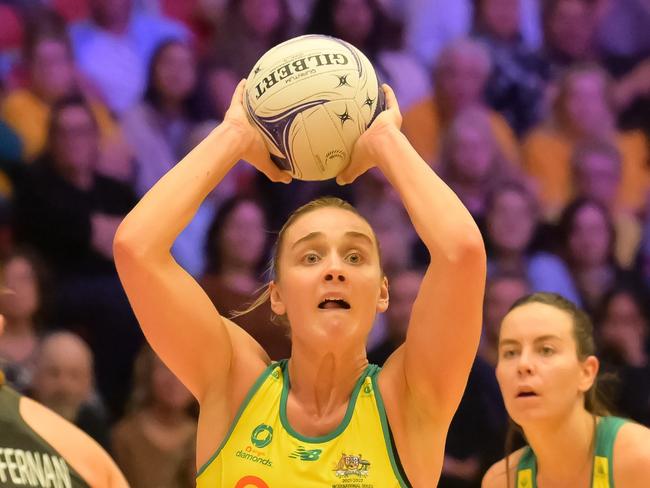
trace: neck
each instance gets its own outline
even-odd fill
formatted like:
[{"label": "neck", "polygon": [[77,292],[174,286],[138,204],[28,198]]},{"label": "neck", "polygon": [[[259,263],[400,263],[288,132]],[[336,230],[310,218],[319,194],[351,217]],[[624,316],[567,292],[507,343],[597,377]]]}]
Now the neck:
[{"label": "neck", "polygon": [[293,345],[291,358],[288,365],[291,387],[290,395],[307,417],[316,420],[334,415],[347,407],[352,392],[357,381],[368,365],[365,349],[354,353],[348,350],[323,352],[317,347],[306,348],[301,346],[301,342],[297,341]]},{"label": "neck", "polygon": [[591,471],[593,452],[595,440],[594,417],[580,405],[575,407],[569,416],[551,420],[542,424],[524,427],[524,432],[529,444],[533,450],[537,459],[538,471],[538,479],[543,479],[548,486],[578,486],[574,483],[579,476]]},{"label": "neck", "polygon": [[35,335],[34,330],[34,324],[31,318],[14,318],[5,316],[6,323],[6,327],[5,331],[6,337],[12,336],[15,337],[27,337]]},{"label": "neck", "polygon": [[183,105],[181,101],[168,99],[166,100],[162,100],[160,106],[160,111],[163,115],[165,117],[169,119],[173,119],[177,118],[183,114]]},{"label": "neck", "polygon": [[73,186],[83,191],[91,190],[94,182],[94,173],[91,171],[80,171],[76,169],[72,170],[64,168],[60,168],[58,171],[61,175],[63,179]]}]

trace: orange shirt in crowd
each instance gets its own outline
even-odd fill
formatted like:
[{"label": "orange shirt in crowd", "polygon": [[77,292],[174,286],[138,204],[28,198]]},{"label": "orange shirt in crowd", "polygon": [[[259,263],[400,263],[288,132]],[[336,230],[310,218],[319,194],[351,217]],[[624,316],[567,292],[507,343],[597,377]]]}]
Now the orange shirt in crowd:
[{"label": "orange shirt in crowd", "polygon": [[[573,196],[571,158],[574,146],[568,137],[556,130],[545,127],[537,127],[525,138],[522,148],[522,158],[525,171],[532,176],[538,185],[539,195],[546,216],[551,219],[555,219]],[[617,206],[621,211],[638,212],[645,203],[650,185],[650,173],[648,163],[648,150],[645,137],[641,131],[617,132],[614,141],[622,157],[622,180],[618,191]]]},{"label": "orange shirt in crowd", "polygon": [[[422,158],[430,164],[434,165],[438,159],[442,134],[445,128],[441,119],[440,112],[434,97],[428,97],[415,104],[403,114],[402,131]],[[498,112],[488,109],[491,126],[496,139],[503,154],[509,161],[515,163],[519,162],[519,152],[516,137],[506,121]]]}]

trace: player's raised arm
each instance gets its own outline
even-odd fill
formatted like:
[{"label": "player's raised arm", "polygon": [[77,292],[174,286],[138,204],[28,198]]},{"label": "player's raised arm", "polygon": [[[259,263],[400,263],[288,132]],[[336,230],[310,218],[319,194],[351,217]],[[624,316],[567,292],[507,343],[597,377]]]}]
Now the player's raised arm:
[{"label": "player's raised arm", "polygon": [[118,229],[114,243],[115,262],[122,282],[145,336],[157,353],[200,401],[203,397],[208,385],[218,388],[223,387],[233,358],[233,347],[244,360],[264,358],[264,354],[256,343],[232,323],[221,317],[196,281],[176,263],[170,252],[174,240],[191,220],[204,199],[240,159],[246,159],[274,181],[289,181],[290,177],[279,170],[270,160],[260,136],[248,123],[242,104],[243,80],[237,88],[225,120],[155,185],[126,217]]},{"label": "player's raised arm", "polygon": [[486,269],[486,257],[482,237],[471,215],[453,192],[422,159],[399,130],[401,118],[394,94],[390,88],[385,86],[387,108],[359,140],[350,167],[339,176],[339,182],[347,183],[375,163],[400,195],[417,232],[429,251],[430,262],[413,307],[404,347],[386,365],[384,373],[389,377],[401,378],[407,388],[407,392],[427,411],[448,422],[455,411],[462,395],[477,348],[481,331],[482,308]]}]

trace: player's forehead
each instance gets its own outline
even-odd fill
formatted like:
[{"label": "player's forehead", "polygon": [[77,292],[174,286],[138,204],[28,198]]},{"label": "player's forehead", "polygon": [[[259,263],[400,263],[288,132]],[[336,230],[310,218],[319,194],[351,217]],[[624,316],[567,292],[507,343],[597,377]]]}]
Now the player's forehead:
[{"label": "player's forehead", "polygon": [[573,318],[565,311],[553,306],[541,303],[529,303],[511,310],[503,319],[500,332],[500,341],[509,340],[515,340],[521,342],[529,342],[545,336],[554,336],[563,341],[573,341]]},{"label": "player's forehead", "polygon": [[309,212],[300,216],[286,229],[285,244],[290,246],[309,235],[326,240],[330,239],[353,238],[364,240],[364,235],[371,243],[376,245],[376,238],[374,232],[366,220],[353,212],[345,209],[333,207],[324,207]]}]

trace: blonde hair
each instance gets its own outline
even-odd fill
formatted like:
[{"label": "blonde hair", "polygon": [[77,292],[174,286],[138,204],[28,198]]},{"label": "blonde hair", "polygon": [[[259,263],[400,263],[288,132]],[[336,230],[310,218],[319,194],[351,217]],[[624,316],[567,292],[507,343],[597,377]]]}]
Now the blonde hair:
[{"label": "blonde hair", "polygon": [[[279,265],[282,247],[287,230],[302,216],[317,210],[325,208],[336,208],[348,211],[359,217],[367,222],[367,220],[358,212],[356,208],[346,201],[338,197],[324,196],[313,200],[295,210],[288,218],[280,230],[272,250],[270,262],[268,268],[268,273],[270,281],[261,286],[256,292],[260,294],[244,310],[234,311],[229,315],[232,319],[246,314],[254,310],[264,304],[270,297],[269,285],[271,281],[278,281],[280,276],[279,269]],[[275,324],[284,326],[288,328],[289,324],[285,315],[279,316],[271,312],[271,322]],[[383,276],[383,269],[381,263],[381,253],[378,241],[375,236],[379,256],[380,268]]]}]

